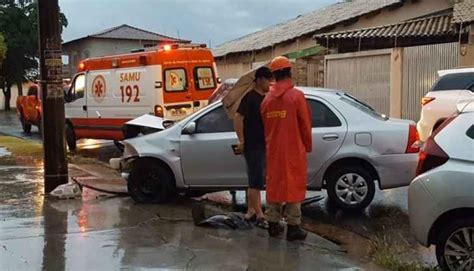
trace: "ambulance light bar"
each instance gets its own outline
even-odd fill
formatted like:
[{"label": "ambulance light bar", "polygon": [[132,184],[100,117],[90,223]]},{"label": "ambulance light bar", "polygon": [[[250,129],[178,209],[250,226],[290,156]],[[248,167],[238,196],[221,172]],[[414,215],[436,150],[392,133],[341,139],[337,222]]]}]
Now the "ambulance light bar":
[{"label": "ambulance light bar", "polygon": [[84,70],[85,66],[84,62],[80,62],[79,65],[79,70],[82,71]]}]

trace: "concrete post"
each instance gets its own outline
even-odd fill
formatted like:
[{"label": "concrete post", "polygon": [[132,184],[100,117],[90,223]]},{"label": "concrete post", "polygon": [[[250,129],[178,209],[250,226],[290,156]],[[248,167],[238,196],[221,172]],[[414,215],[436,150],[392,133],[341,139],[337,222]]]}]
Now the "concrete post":
[{"label": "concrete post", "polygon": [[391,53],[390,88],[390,117],[398,118],[402,118],[402,96],[403,76],[402,78],[403,72],[403,48],[394,48]]},{"label": "concrete post", "polygon": [[468,44],[461,44],[460,47],[459,58],[461,67],[474,67],[474,24],[469,25],[469,33]]}]

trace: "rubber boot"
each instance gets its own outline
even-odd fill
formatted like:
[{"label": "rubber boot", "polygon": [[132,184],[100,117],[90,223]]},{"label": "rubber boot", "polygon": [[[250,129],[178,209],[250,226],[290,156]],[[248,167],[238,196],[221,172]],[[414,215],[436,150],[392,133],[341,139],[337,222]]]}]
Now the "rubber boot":
[{"label": "rubber boot", "polygon": [[280,223],[270,222],[269,220],[268,224],[269,224],[268,232],[271,237],[276,237],[280,235],[284,230],[283,226],[280,225]]},{"label": "rubber boot", "polygon": [[307,234],[307,232],[301,229],[299,225],[289,225],[288,223],[287,238],[288,241],[303,240],[306,238]]}]

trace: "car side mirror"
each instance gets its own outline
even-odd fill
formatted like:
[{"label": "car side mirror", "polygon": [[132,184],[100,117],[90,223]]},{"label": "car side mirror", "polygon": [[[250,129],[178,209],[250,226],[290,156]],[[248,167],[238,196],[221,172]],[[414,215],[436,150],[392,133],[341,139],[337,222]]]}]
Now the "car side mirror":
[{"label": "car side mirror", "polygon": [[187,124],[182,131],[183,134],[186,134],[191,135],[195,133],[196,131],[196,124],[195,122],[191,122]]}]

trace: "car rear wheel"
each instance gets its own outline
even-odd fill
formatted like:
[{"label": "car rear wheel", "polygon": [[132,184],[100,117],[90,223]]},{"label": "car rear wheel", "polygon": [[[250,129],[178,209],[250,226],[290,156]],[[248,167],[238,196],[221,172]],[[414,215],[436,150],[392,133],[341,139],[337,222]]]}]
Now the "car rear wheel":
[{"label": "car rear wheel", "polygon": [[65,129],[65,137],[67,145],[70,151],[75,151],[77,147],[75,133],[73,128],[71,124],[67,123],[66,122]]},{"label": "car rear wheel", "polygon": [[20,120],[22,127],[23,131],[28,134],[32,132],[31,131],[32,125],[27,122],[24,117],[22,113],[20,116]]},{"label": "car rear wheel", "polygon": [[135,201],[141,203],[165,203],[171,200],[176,194],[176,185],[172,173],[165,167],[155,160],[147,158],[142,158],[133,162],[131,171],[128,180],[128,192]]},{"label": "car rear wheel", "polygon": [[330,173],[327,182],[327,189],[329,201],[338,207],[344,210],[361,210],[366,208],[373,200],[375,193],[375,180],[367,170],[361,167],[347,166],[342,166]]},{"label": "car rear wheel", "polygon": [[436,246],[436,254],[439,265],[443,270],[474,270],[474,218],[466,218],[462,219],[454,220],[443,229],[440,234]]}]

